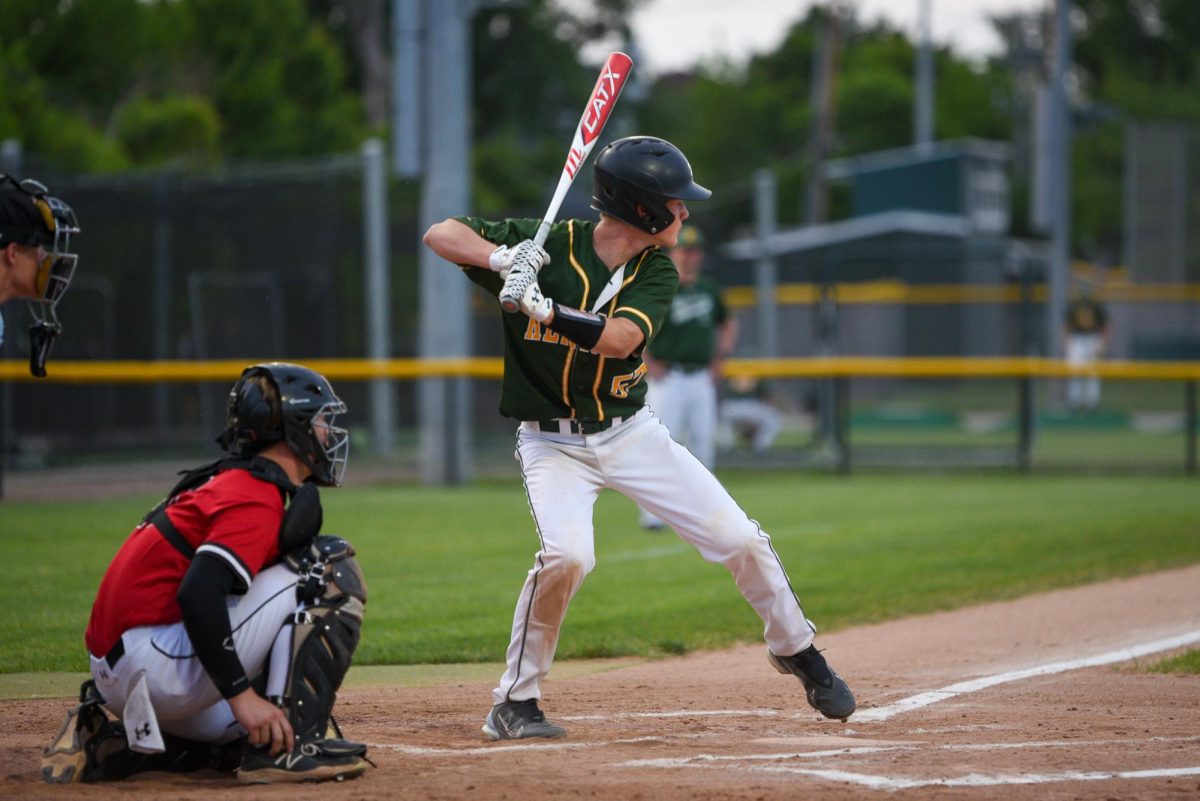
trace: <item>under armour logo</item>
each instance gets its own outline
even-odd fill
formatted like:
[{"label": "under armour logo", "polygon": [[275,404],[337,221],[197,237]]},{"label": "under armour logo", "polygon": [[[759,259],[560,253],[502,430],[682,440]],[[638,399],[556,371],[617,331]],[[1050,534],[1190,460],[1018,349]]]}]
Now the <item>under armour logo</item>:
[{"label": "under armour logo", "polygon": [[149,737],[151,733],[151,727],[147,721],[142,726],[135,728],[134,733],[139,740],[145,737]]}]

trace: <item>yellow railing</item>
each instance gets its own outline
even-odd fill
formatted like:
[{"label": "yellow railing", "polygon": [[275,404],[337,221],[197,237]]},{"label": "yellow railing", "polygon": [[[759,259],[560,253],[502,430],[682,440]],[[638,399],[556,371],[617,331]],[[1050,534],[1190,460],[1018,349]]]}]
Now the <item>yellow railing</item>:
[{"label": "yellow railing", "polygon": [[[890,280],[833,284],[834,296],[839,304],[856,305],[936,305],[959,304],[1015,304],[1021,301],[1021,288],[1011,284],[983,285],[946,284],[916,285]],[[1200,303],[1200,284],[1148,284],[1108,283],[1097,294],[1102,301],[1112,303]],[[777,286],[774,299],[780,305],[811,305],[820,298],[821,286],[816,284],[790,283]],[[732,308],[743,308],[757,303],[757,289],[751,285],[725,288],[725,299]],[[1031,301],[1044,304],[1047,293],[1045,286],[1040,284],[1031,287]]]},{"label": "yellow railing", "polygon": [[[1105,361],[1082,369],[1059,360],[1017,357],[844,357],[822,358],[736,359],[727,360],[724,371],[727,376],[749,376],[771,378],[869,377],[956,378],[1063,378],[1082,375],[1121,380],[1200,381],[1200,362],[1151,362]],[[235,380],[245,366],[265,359],[194,361],[50,361],[46,379],[32,378],[24,361],[0,360],[0,380],[54,383],[178,383]],[[384,360],[356,359],[323,359],[301,360],[303,364],[333,380],[354,381],[381,378],[408,380],[435,377],[462,377],[492,380],[502,378],[503,361],[496,357],[428,359],[401,358]]]}]

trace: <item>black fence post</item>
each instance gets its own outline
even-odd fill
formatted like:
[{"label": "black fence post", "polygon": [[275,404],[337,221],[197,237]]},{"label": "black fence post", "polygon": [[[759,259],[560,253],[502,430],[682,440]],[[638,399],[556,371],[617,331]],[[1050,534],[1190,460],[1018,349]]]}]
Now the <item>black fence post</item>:
[{"label": "black fence post", "polygon": [[1197,380],[1188,380],[1185,385],[1185,470],[1188,475],[1195,475],[1197,470]]},{"label": "black fence post", "polygon": [[1020,472],[1028,472],[1031,464],[1031,455],[1033,436],[1034,404],[1033,377],[1026,375],[1019,378],[1019,439],[1017,447],[1017,466]]},{"label": "black fence post", "polygon": [[832,379],[834,395],[834,439],[836,446],[837,471],[842,474],[849,474],[851,470],[851,459],[849,437],[850,419],[850,379],[846,377]]}]

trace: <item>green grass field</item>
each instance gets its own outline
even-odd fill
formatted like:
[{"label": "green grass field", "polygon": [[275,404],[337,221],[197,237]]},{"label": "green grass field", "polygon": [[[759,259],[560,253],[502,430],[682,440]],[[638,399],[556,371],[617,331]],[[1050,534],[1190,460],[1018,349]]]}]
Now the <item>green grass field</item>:
[{"label": "green grass field", "polygon": [[[1183,476],[1065,477],[955,473],[837,477],[806,472],[722,472],[733,497],[769,531],[809,615],[824,631],[1200,561],[1200,482]],[[502,659],[515,599],[537,544],[522,488],[514,478],[452,490],[412,486],[348,488],[324,492],[326,532],[343,535],[356,545],[371,589],[364,638],[355,660],[358,665],[496,661]],[[673,533],[646,534],[636,525],[636,509],[628,499],[606,492],[596,510],[598,567],[571,605],[558,653],[563,657],[657,656],[760,639],[761,623],[738,594],[725,569],[706,563]],[[99,502],[5,503],[0,508],[0,540],[10,565],[8,597],[21,600],[0,622],[0,673],[85,670],[82,636],[92,598],[106,564],[134,523],[158,498],[144,496]]]}]

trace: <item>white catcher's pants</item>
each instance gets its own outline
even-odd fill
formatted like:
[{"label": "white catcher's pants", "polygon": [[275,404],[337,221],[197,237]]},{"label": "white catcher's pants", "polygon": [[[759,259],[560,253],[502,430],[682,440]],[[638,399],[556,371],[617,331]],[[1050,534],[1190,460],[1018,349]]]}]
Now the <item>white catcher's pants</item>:
[{"label": "white catcher's pants", "polygon": [[688,450],[674,441],[665,426],[646,408],[610,430],[592,436],[539,433],[536,425],[521,423],[516,452],[541,545],[516,605],[505,674],[493,692],[494,703],[541,697],[540,683],[551,667],[567,605],[594,564],[593,507],[602,488],[618,490],[671,526],[683,539],[695,545],[705,559],[726,566],[742,594],[764,620],[766,645],[774,652],[790,656],[809,646],[816,631],[805,617],[767,534],[741,510],[721,484]]},{"label": "white catcher's pants", "polygon": [[[108,709],[121,718],[128,698],[140,678],[145,676],[152,706],[162,731],[199,742],[226,743],[246,734],[236,722],[229,704],[223,699],[196,656],[182,621],[174,624],[133,628],[123,634],[125,653],[112,669],[103,658],[91,657],[91,671]],[[297,574],[282,563],[258,573],[246,594],[226,597],[236,651],[248,676],[252,679],[261,672],[277,637],[290,638],[290,632],[284,630],[284,624],[297,607],[296,593]],[[281,689],[290,663],[287,658],[278,661],[282,679],[272,669],[271,683]]]}]

